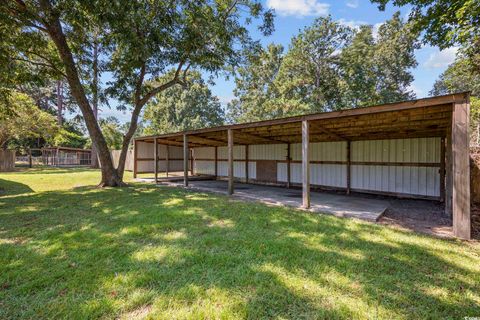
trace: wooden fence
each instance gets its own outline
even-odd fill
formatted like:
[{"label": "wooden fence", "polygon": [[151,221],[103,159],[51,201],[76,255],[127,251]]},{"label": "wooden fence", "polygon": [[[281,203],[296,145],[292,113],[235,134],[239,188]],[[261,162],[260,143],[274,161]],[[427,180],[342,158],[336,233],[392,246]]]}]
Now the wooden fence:
[{"label": "wooden fence", "polygon": [[0,150],[0,172],[13,171],[15,166],[15,151],[13,150]]}]

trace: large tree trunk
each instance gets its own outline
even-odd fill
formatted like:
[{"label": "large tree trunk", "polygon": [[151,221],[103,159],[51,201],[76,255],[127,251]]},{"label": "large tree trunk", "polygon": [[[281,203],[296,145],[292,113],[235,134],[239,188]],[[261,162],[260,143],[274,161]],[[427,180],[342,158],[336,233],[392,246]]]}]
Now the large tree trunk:
[{"label": "large tree trunk", "polygon": [[[94,115],[96,120],[98,121],[98,91],[99,81],[98,58],[98,47],[97,34],[94,34],[93,55],[93,77],[92,94],[93,98],[92,105]],[[91,168],[99,168],[97,151],[95,145],[96,144],[92,144],[91,153]]]},{"label": "large tree trunk", "polygon": [[122,178],[114,167],[108,147],[96,119],[93,111],[86,96],[85,92],[80,80],[72,54],[67,42],[57,15],[53,10],[49,1],[43,0],[41,6],[47,17],[48,21],[45,26],[58,51],[61,58],[64,64],[65,68],[66,77],[69,84],[72,95],[75,99],[82,113],[93,144],[97,150],[99,159],[101,165],[102,179],[99,186],[124,186]]},{"label": "large tree trunk", "polygon": [[63,85],[62,80],[58,80],[57,83],[56,89],[57,93],[57,123],[60,127],[61,126],[63,125]]}]

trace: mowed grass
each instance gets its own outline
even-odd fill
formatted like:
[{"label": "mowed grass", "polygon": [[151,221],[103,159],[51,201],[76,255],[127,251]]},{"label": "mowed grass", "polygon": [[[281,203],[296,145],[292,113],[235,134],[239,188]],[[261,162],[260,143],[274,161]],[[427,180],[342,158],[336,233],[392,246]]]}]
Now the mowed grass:
[{"label": "mowed grass", "polygon": [[389,319],[462,319],[466,316],[480,317],[480,247],[478,243],[439,239],[374,224],[293,210],[231,200],[227,197],[172,188],[132,183],[129,187],[96,189],[100,172],[86,169],[38,169],[16,173],[0,174],[0,188],[4,189],[0,201],[0,319],[93,319],[97,318],[154,319]]}]

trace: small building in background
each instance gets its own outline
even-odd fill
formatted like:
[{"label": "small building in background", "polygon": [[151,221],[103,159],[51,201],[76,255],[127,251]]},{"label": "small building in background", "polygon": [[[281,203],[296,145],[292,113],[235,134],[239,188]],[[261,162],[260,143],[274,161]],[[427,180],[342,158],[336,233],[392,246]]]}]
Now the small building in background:
[{"label": "small building in background", "polygon": [[91,166],[91,155],[92,153],[90,149],[85,149],[65,147],[46,147],[41,149],[42,153],[42,161],[43,165],[52,166]]}]

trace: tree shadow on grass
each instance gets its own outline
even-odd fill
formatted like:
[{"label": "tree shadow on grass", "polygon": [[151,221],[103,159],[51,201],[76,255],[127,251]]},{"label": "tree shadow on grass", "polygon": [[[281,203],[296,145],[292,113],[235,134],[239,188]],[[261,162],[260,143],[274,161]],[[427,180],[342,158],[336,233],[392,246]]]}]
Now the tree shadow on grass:
[{"label": "tree shadow on grass", "polygon": [[0,179],[0,198],[5,195],[17,195],[34,192],[33,191],[28,185],[10,180]]},{"label": "tree shadow on grass", "polygon": [[137,186],[125,188],[105,189],[78,188],[70,191],[40,193],[7,198],[0,206],[0,285],[1,317],[57,317],[80,318],[112,317],[145,305],[152,305],[151,316],[160,318],[175,315],[179,317],[298,318],[454,318],[479,315],[480,274],[477,266],[480,259],[465,248],[461,242],[441,240],[367,223],[232,200],[222,196],[189,192],[179,189]]}]

